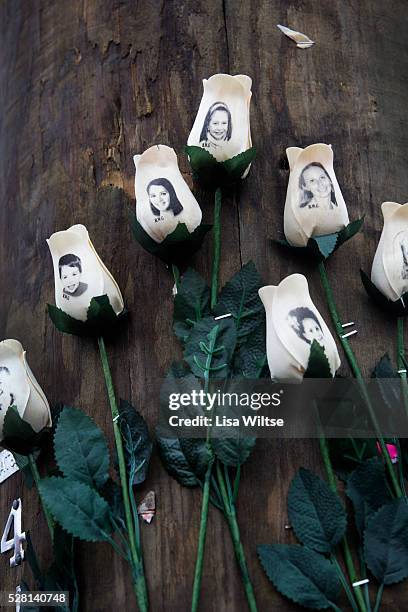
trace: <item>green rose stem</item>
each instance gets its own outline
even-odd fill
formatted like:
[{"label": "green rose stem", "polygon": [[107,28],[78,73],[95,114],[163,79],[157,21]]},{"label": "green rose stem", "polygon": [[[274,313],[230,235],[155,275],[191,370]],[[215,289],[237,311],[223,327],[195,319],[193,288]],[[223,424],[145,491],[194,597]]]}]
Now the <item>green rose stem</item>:
[{"label": "green rose stem", "polygon": [[[337,487],[336,480],[330,457],[327,441],[323,434],[319,440],[321,453],[325,467],[330,488],[331,488],[333,492],[337,494]],[[345,535],[342,540],[342,544],[344,557],[351,584],[357,581],[357,576],[347,538]],[[356,587],[354,592],[361,612],[367,612],[367,607],[363,595],[361,591],[361,587]],[[346,582],[346,586],[343,585],[349,598],[351,593]],[[336,568],[338,571],[338,564],[336,560]]]},{"label": "green rose stem", "polygon": [[[198,608],[201,586],[207,525],[210,496],[211,478],[214,460],[210,439],[210,429],[208,429],[206,442],[209,455],[209,460],[204,480],[199,533],[197,554],[194,577],[192,596],[191,612],[196,612]],[[213,240],[214,244],[213,249],[212,275],[211,284],[211,308],[214,307],[217,301],[220,260],[221,246],[221,222],[220,215],[221,211],[222,195],[221,188],[217,188],[215,195],[214,209]],[[205,391],[208,391],[209,377],[212,356],[208,354],[207,359],[206,369],[204,373],[205,385]],[[173,267],[173,273],[177,287],[177,275]]]},{"label": "green rose stem", "polygon": [[398,372],[401,379],[402,394],[404,405],[405,411],[408,417],[408,387],[407,378],[405,353],[404,342],[404,317],[398,317],[397,322],[397,362]]},{"label": "green rose stem", "polygon": [[212,275],[211,290],[211,308],[213,308],[217,302],[218,284],[220,262],[221,240],[221,214],[222,192],[220,186],[215,192],[214,215],[213,233],[214,241]]},{"label": "green rose stem", "polygon": [[324,262],[320,262],[318,267],[321,280],[326,296],[327,301],[332,320],[346,356],[353,373],[358,382],[361,394],[366,404],[374,427],[384,460],[386,464],[393,487],[397,497],[402,497],[402,492],[387,449],[379,428],[378,422],[375,415],[369,394],[366,387],[361,371],[351,347],[348,341],[344,336],[344,331],[334,298],[325,267]]},{"label": "green rose stem", "polygon": [[112,378],[109,365],[105,344],[103,337],[99,337],[98,342],[101,360],[112,416],[115,441],[118,459],[119,469],[125,514],[126,525],[130,543],[131,559],[133,568],[134,586],[136,596],[139,608],[141,612],[147,612],[148,608],[148,601],[147,588],[144,573],[141,551],[137,549],[135,527],[133,520],[132,515],[125,459],[122,437],[118,421],[120,416],[117,405]]},{"label": "green rose stem", "polygon": [[177,266],[174,263],[171,265],[173,277],[175,282],[176,289],[178,290],[180,279],[180,272]]},{"label": "green rose stem", "polygon": [[229,527],[236,557],[240,568],[249,608],[251,612],[257,612],[257,606],[253,589],[248,570],[236,515],[236,511],[233,496],[229,482],[228,469],[225,467],[227,483],[224,479],[219,462],[217,462],[216,470],[220,490],[224,507],[224,511]]},{"label": "green rose stem", "polygon": [[55,523],[53,518],[49,512],[46,505],[43,500],[39,488],[40,476],[34,455],[30,453],[28,456],[29,463],[32,475],[37,488],[46,520],[52,541],[54,537],[54,533]]}]

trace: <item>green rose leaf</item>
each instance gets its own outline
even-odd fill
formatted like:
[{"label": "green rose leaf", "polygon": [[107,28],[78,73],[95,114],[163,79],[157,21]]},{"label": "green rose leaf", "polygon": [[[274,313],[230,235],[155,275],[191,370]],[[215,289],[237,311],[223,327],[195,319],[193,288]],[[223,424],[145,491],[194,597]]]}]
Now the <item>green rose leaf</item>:
[{"label": "green rose leaf", "polygon": [[256,149],[253,147],[223,162],[218,162],[214,156],[201,147],[195,146],[186,146],[185,151],[188,157],[193,173],[194,179],[200,182],[205,188],[214,190],[220,187],[227,187],[241,180],[244,173],[256,156]]},{"label": "green rose leaf", "polygon": [[16,406],[10,406],[7,410],[4,420],[3,426],[1,446],[14,453],[26,456],[39,450],[44,444],[45,440],[50,430],[46,428],[37,433],[28,422],[24,421],[20,416]]},{"label": "green rose leaf", "polygon": [[54,438],[54,450],[57,464],[64,476],[99,489],[104,485],[109,476],[109,453],[106,440],[102,432],[90,417],[77,408],[64,407],[59,418]]},{"label": "green rose leaf", "polygon": [[174,300],[173,327],[176,335],[182,342],[185,342],[189,335],[193,326],[204,317],[210,314],[210,290],[207,284],[201,276],[194,270],[189,268],[183,275],[178,286],[177,293]]},{"label": "green rose leaf", "polygon": [[245,463],[249,457],[256,443],[256,438],[243,435],[240,429],[237,429],[234,437],[229,438],[220,436],[218,437],[213,437],[211,441],[214,452],[218,459],[227,466],[236,467]]},{"label": "green rose leaf", "polygon": [[213,226],[201,223],[191,234],[184,223],[179,223],[174,231],[170,234],[160,243],[153,240],[137,220],[136,216],[132,213],[131,219],[133,235],[136,240],[144,249],[169,265],[173,263],[177,265],[182,264],[194,254],[201,246],[206,234]]},{"label": "green rose leaf", "polygon": [[120,400],[119,411],[120,415],[119,424],[124,440],[125,455],[128,471],[132,476],[132,481],[135,486],[142,483],[146,480],[153,445],[150,438],[146,422],[137,410],[128,401]]},{"label": "green rose leaf", "polygon": [[87,313],[87,321],[82,321],[78,320],[67,314],[62,310],[53,305],[48,304],[48,312],[51,319],[57,329],[64,333],[81,336],[97,337],[102,336],[107,337],[113,335],[117,332],[118,328],[125,320],[127,316],[127,311],[125,310],[118,315],[114,312],[107,295],[103,295],[92,298]]},{"label": "green rose leaf", "polygon": [[237,348],[234,354],[234,362],[233,364],[234,376],[238,377],[242,377],[250,379],[256,379],[269,376],[269,371],[267,366],[266,347],[266,326],[264,320],[254,332],[249,335],[246,341]]},{"label": "green rose leaf", "polygon": [[50,477],[40,481],[39,488],[41,497],[51,513],[67,532],[80,539],[91,542],[108,540],[109,534],[113,531],[109,516],[109,506],[105,499],[94,489],[84,483],[66,478]]},{"label": "green rose leaf", "polygon": [[205,475],[207,468],[212,456],[205,439],[200,439],[198,438],[194,439],[180,438],[180,443],[181,449],[188,463],[197,479],[204,480]]},{"label": "green rose leaf", "polygon": [[352,502],[354,507],[356,526],[361,536],[369,517],[382,506],[390,501],[390,495],[386,480],[384,464],[377,458],[373,458],[363,463],[354,470],[350,475],[347,481],[346,494]]},{"label": "green rose leaf", "polygon": [[408,506],[405,499],[401,498],[383,506],[373,515],[369,518],[364,535],[364,554],[367,566],[379,582],[388,585],[399,582],[408,577]]},{"label": "green rose leaf", "polygon": [[209,316],[200,320],[193,328],[187,340],[184,353],[184,358],[190,367],[193,374],[198,377],[202,378],[207,374],[212,378],[226,378],[230,369],[232,357],[236,343],[236,329],[233,321],[226,319],[215,321],[213,317]]},{"label": "green rose leaf", "polygon": [[110,477],[99,492],[102,496],[108,503],[110,508],[110,511],[115,518],[120,520],[125,521],[125,513],[121,486],[115,481]]},{"label": "green rose leaf", "polygon": [[309,257],[317,262],[325,261],[331,255],[345,242],[351,238],[360,231],[364,221],[364,215],[362,218],[355,220],[339,231],[331,234],[311,237],[305,247],[299,247],[291,245],[287,240],[281,240],[273,241],[282,246],[289,249],[303,257],[305,256]]},{"label": "green rose leaf", "polygon": [[186,458],[179,439],[175,438],[166,438],[157,436],[156,440],[158,444],[159,452],[160,457],[165,468],[169,475],[176,479],[181,485],[189,488],[198,486],[200,484],[189,463]]},{"label": "green rose leaf", "polygon": [[331,562],[321,555],[303,546],[294,545],[275,544],[277,545],[259,545],[257,549],[258,555],[263,568],[269,579],[280,593],[294,602],[307,608],[314,609],[324,609],[331,608],[338,598],[340,593],[341,585],[335,569]]},{"label": "green rose leaf", "polygon": [[408,312],[408,292],[404,293],[398,300],[394,301],[388,299],[372,282],[370,278],[366,275],[364,271],[360,270],[361,279],[364,287],[368,295],[369,295],[379,308],[397,317],[402,316],[406,316]]},{"label": "green rose leaf", "polygon": [[359,464],[367,459],[379,457],[375,439],[335,438],[328,440],[332,462],[340,478],[346,482],[350,474]]},{"label": "green rose leaf", "polygon": [[303,544],[321,553],[329,554],[341,540],[346,530],[346,514],[339,497],[329,487],[327,483],[308,470],[301,467],[290,485],[288,497],[288,517],[296,535]]},{"label": "green rose leaf", "polygon": [[238,340],[252,333],[264,320],[264,309],[258,294],[258,290],[263,284],[261,279],[253,262],[251,261],[242,267],[227,283],[221,291],[216,305],[214,310],[216,315],[221,315],[229,313],[233,315],[237,331]]},{"label": "green rose leaf", "polygon": [[329,361],[328,360],[323,347],[315,340],[313,340],[311,347],[307,368],[303,378],[332,378]]}]

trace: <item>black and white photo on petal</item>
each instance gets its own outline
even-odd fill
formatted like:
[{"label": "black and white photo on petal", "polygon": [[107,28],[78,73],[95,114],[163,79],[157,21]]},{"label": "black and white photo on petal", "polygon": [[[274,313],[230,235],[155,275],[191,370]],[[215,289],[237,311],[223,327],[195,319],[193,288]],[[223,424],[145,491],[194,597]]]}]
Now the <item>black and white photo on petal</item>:
[{"label": "black and white photo on petal", "polygon": [[157,220],[164,220],[166,215],[178,216],[183,211],[183,207],[178,198],[175,190],[171,182],[165,178],[158,178],[150,181],[147,187],[147,192],[149,199],[150,207],[153,214]]},{"label": "black and white photo on petal", "polygon": [[302,171],[299,178],[300,200],[299,208],[320,208],[324,210],[332,210],[338,206],[335,196],[332,180],[322,164],[316,162],[312,162],[305,167]]},{"label": "black and white photo on petal", "polygon": [[231,113],[228,107],[225,103],[218,101],[211,105],[206,115],[200,136],[200,146],[207,148],[215,148],[221,146],[225,142],[231,140],[232,130],[232,120]]},{"label": "black and white photo on petal", "polygon": [[6,410],[14,404],[14,396],[13,392],[9,389],[10,381],[10,371],[8,367],[0,365],[0,411]]},{"label": "black and white photo on petal", "polygon": [[404,232],[402,236],[399,241],[400,250],[402,258],[401,277],[404,280],[408,280],[408,232]]},{"label": "black and white photo on petal", "polygon": [[60,281],[61,279],[63,297],[67,299],[71,297],[77,297],[83,295],[89,286],[81,281],[82,273],[83,272],[81,259],[76,254],[66,254],[60,258],[58,264]]},{"label": "black and white photo on petal", "polygon": [[323,345],[324,339],[324,334],[320,323],[314,312],[309,307],[298,307],[289,311],[287,318],[290,326],[299,338],[310,344],[315,340],[320,344]]}]

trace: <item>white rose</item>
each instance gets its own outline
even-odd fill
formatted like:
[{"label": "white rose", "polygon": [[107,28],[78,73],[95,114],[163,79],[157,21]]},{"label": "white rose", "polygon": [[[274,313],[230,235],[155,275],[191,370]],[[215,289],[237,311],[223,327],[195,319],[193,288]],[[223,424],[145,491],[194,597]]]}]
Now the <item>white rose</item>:
[{"label": "white rose", "polygon": [[204,91],[195,121],[188,139],[188,146],[199,146],[207,150],[219,161],[224,161],[237,155],[252,147],[250,127],[250,107],[252,79],[245,75],[232,76],[227,74],[217,74],[203,80]]},{"label": "white rose", "polygon": [[371,282],[389,299],[396,302],[404,293],[408,291],[408,203],[401,205],[394,202],[384,202],[381,207],[384,219],[384,224],[381,236],[373,262],[371,274]]},{"label": "white rose", "polygon": [[120,314],[124,308],[124,302],[119,288],[116,282],[101,260],[89,238],[88,230],[82,225],[75,225],[66,230],[54,233],[47,241],[52,257],[54,269],[55,293],[56,306],[61,309],[67,314],[79,320],[86,321],[88,308],[92,299],[106,294],[115,313]]},{"label": "white rose", "polygon": [[340,230],[349,224],[347,208],[333,169],[333,153],[331,145],[321,144],[315,144],[302,149],[298,147],[291,147],[286,150],[290,169],[290,173],[284,212],[284,231],[287,241],[294,246],[306,246],[309,238],[333,233]]},{"label": "white rose", "polygon": [[26,361],[26,354],[20,342],[11,338],[0,342],[0,442],[3,437],[3,424],[6,413],[10,406],[15,406],[21,418],[28,423],[37,433],[45,427],[51,426],[51,416],[48,402]]},{"label": "white rose", "polygon": [[271,377],[276,380],[301,380],[307,368],[312,343],[314,339],[324,348],[333,377],[340,365],[340,360],[336,345],[329,329],[310,298],[307,280],[303,275],[293,274],[282,280],[279,285],[262,287],[259,291],[259,295],[264,305],[266,313],[267,339],[267,356]]},{"label": "white rose", "polygon": [[183,223],[191,234],[200,225],[202,218],[202,213],[199,205],[180,172],[175,151],[170,147],[163,145],[155,145],[146,150],[143,154],[133,156],[136,170],[135,179],[136,213],[137,220],[150,237],[156,242],[160,243],[175,230],[178,224]]}]

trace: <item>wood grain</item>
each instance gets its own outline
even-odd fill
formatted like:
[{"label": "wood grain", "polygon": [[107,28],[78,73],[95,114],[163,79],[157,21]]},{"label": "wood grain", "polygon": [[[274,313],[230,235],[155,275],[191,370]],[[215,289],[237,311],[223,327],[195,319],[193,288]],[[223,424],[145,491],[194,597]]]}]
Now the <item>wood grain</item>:
[{"label": "wood grain", "polygon": [[[382,223],[380,205],[383,200],[406,201],[408,194],[406,104],[408,89],[407,13],[405,0],[291,0],[206,0],[155,1],[141,0],[75,0],[71,2],[5,0],[1,3],[0,124],[0,336],[19,339],[27,349],[28,359],[51,403],[61,401],[84,408],[112,439],[109,412],[97,350],[92,343],[56,333],[46,315],[45,304],[54,300],[52,266],[45,240],[52,232],[80,222],[87,226],[97,250],[122,287],[132,317],[126,331],[108,348],[118,394],[135,402],[153,429],[158,414],[155,391],[165,370],[181,352],[171,330],[172,280],[163,266],[132,241],[127,217],[134,206],[132,155],[157,142],[173,146],[180,155],[181,168],[191,185],[190,171],[182,153],[202,92],[201,80],[217,72],[245,73],[253,77],[252,134],[259,153],[248,178],[222,208],[223,240],[221,278],[223,282],[243,264],[253,259],[268,285],[295,271],[308,274],[312,296],[324,315],[328,315],[316,271],[271,247],[270,238],[282,237],[283,207],[288,174],[284,148],[322,142],[333,144],[336,170],[352,219],[366,213],[365,231],[334,256],[328,267],[343,318],[357,322],[359,334],[351,341],[367,374],[380,354],[395,352],[395,325],[370,305],[359,283],[359,267],[369,270]],[[294,610],[298,608],[278,595],[264,576],[256,557],[255,544],[293,540],[285,528],[287,485],[299,465],[322,471],[315,441],[260,441],[243,474],[239,503],[239,520],[260,610]],[[143,541],[152,611],[177,612],[189,610],[199,520],[200,492],[185,490],[167,476],[155,454],[146,489],[156,490],[159,511],[152,525],[143,527]],[[128,569],[107,545],[79,545],[77,553],[83,611],[135,610]],[[201,606],[207,612],[244,611],[246,604],[226,526],[216,509],[210,512]],[[26,490],[18,473],[0,487],[0,523],[4,524],[13,498],[23,497],[23,527],[31,533],[42,562],[50,561],[50,543],[36,492]],[[305,32],[318,43],[310,50],[300,50],[277,30],[277,22]],[[1,589],[14,589],[22,574],[31,583],[29,568],[10,570],[6,554],[0,558]],[[385,591],[383,611],[402,610],[408,606],[407,586],[401,585]],[[210,276],[210,237],[194,263],[203,275]],[[211,222],[212,197],[196,189],[206,222]]]}]

